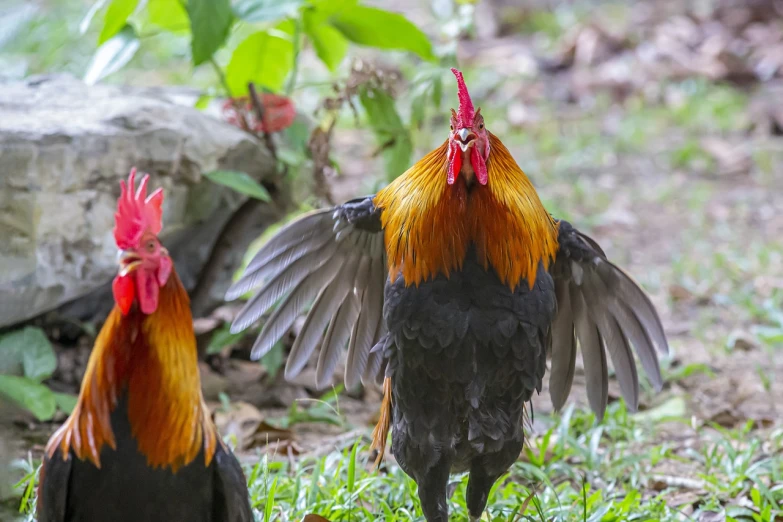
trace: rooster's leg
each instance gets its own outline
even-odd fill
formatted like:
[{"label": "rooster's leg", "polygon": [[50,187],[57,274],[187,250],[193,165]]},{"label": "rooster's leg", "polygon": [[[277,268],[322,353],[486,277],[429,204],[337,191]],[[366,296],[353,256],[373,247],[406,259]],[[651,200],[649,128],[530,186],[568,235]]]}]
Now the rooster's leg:
[{"label": "rooster's leg", "polygon": [[451,465],[447,458],[442,456],[436,464],[426,472],[420,476],[416,477],[416,481],[418,485],[418,492],[423,512],[428,522],[448,522],[447,492],[449,472]]},{"label": "rooster's leg", "polygon": [[480,519],[482,513],[486,508],[489,492],[494,484],[511,466],[518,457],[522,448],[522,437],[506,442],[499,451],[483,455],[473,460],[471,465],[466,494],[466,502],[471,521],[476,521]]}]

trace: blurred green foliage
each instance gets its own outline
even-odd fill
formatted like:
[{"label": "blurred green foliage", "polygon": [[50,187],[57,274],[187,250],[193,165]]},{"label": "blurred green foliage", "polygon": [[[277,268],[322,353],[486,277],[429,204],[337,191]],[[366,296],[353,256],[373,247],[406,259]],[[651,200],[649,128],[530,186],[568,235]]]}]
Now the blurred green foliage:
[{"label": "blurred green foliage", "polygon": [[63,411],[70,412],[75,404],[75,399],[68,395],[53,392],[42,382],[53,375],[57,365],[57,357],[51,344],[41,329],[29,326],[19,330],[12,331],[0,337],[0,398],[9,400],[33,414],[40,421],[50,420],[54,415],[58,407]]}]

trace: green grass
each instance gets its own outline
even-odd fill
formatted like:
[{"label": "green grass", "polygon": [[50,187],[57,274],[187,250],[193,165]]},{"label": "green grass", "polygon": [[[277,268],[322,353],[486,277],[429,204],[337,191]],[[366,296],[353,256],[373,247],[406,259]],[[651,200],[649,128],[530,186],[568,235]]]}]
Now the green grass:
[{"label": "green grass", "polygon": [[[530,440],[519,462],[492,488],[486,518],[492,521],[679,521],[690,507],[677,504],[675,493],[696,487],[699,499],[689,515],[695,521],[703,511],[725,512],[728,520],[773,520],[772,516],[783,516],[783,430],[767,433],[754,431],[752,422],[737,430],[726,430],[716,426],[691,427],[688,418],[669,416],[672,406],[665,404],[640,415],[629,415],[621,401],[610,405],[605,421],[597,424],[593,415],[569,406],[562,415],[537,419],[549,427],[546,432]],[[423,521],[414,483],[395,465],[385,463],[380,471],[374,470],[364,439],[352,447],[315,459],[304,457],[293,462],[260,455],[256,465],[245,469],[257,520],[299,520],[313,512],[333,521]],[[16,486],[21,498],[21,511],[32,521],[37,468],[32,459],[15,463],[23,477]],[[454,492],[449,502],[453,520],[467,520],[467,512],[464,499],[467,476],[454,476]]]}]

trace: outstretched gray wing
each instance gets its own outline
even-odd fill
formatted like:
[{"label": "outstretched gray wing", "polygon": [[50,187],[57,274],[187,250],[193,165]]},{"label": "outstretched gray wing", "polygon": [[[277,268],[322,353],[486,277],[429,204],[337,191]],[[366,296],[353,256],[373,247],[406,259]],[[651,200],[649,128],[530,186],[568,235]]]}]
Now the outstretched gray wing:
[{"label": "outstretched gray wing", "polygon": [[232,333],[244,330],[279,303],[266,321],[253,347],[252,358],[259,358],[269,351],[287,332],[304,309],[312,303],[303,326],[292,347],[285,369],[285,376],[289,379],[300,373],[316,348],[320,346],[316,375],[316,385],[320,388],[328,386],[343,347],[348,344],[345,385],[352,388],[360,381],[375,380],[381,365],[382,354],[370,350],[383,333],[382,308],[387,269],[379,209],[372,204],[373,195],[350,201],[334,208],[315,211],[305,215],[283,228],[265,244],[250,263],[241,278],[228,290],[226,298],[232,300],[256,288],[260,287],[238,314],[231,326]]},{"label": "outstretched gray wing", "polygon": [[559,225],[559,250],[551,270],[555,283],[557,310],[552,326],[550,393],[555,410],[561,408],[569,394],[573,380],[577,338],[581,349],[587,383],[587,395],[591,407],[601,419],[607,404],[608,385],[607,350],[612,361],[622,394],[631,410],[635,411],[638,405],[639,384],[636,366],[631,348],[633,347],[648,377],[655,388],[660,390],[662,382],[656,349],[662,353],[668,353],[668,345],[659,316],[647,295],[626,273],[608,260],[599,245],[593,240],[572,227],[570,223],[560,220]]}]

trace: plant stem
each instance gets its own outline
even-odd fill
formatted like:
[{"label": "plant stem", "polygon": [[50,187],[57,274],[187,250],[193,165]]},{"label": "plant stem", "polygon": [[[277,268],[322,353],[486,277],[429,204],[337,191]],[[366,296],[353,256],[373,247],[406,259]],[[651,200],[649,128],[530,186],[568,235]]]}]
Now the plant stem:
[{"label": "plant stem", "polygon": [[215,59],[212,55],[209,60],[219,78],[220,82],[222,86],[226,92],[226,95],[230,97],[232,94],[230,90],[224,73]]},{"label": "plant stem", "polygon": [[285,93],[287,96],[291,96],[295,86],[298,73],[298,63],[301,47],[300,43],[301,37],[301,19],[297,17],[294,21],[294,28],[293,41],[294,49],[292,70],[288,82],[286,86]]}]

